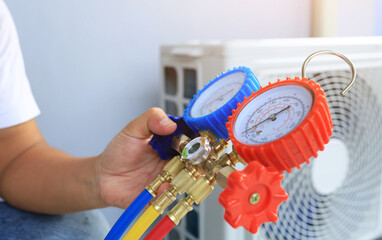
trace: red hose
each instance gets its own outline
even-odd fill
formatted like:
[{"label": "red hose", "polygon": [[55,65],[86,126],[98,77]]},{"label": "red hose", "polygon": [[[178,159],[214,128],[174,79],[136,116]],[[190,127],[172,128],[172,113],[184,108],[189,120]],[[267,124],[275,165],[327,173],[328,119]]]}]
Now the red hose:
[{"label": "red hose", "polygon": [[161,240],[173,229],[176,224],[167,216],[166,216],[162,218],[158,223],[146,236],[143,240]]}]

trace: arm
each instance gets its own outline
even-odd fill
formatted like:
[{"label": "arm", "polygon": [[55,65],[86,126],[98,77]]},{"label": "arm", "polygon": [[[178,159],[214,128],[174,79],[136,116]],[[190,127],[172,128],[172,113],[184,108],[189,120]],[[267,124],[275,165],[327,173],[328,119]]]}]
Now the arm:
[{"label": "arm", "polygon": [[155,108],[144,113],[125,127],[110,143],[103,153],[98,156],[78,159],[48,145],[42,136],[34,120],[10,128],[0,129],[0,196],[14,206],[31,211],[54,214],[63,213],[110,206],[127,207],[145,186],[150,183],[162,169],[165,161],[160,160],[156,153],[148,144],[153,132],[159,134],[171,134],[177,126],[168,119],[162,110]]}]

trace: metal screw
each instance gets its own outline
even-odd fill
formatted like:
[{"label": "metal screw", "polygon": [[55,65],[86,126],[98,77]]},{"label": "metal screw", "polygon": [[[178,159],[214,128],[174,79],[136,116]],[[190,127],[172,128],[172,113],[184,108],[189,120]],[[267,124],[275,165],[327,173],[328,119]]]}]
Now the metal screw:
[{"label": "metal screw", "polygon": [[257,193],[253,193],[250,197],[249,201],[250,201],[251,204],[256,204],[258,203],[260,199],[260,195]]}]

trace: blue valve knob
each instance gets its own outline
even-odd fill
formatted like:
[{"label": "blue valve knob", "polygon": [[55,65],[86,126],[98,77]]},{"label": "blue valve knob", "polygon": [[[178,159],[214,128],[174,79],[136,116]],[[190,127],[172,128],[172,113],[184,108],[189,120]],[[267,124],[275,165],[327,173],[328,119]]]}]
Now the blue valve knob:
[{"label": "blue valve knob", "polygon": [[174,136],[178,136],[179,134],[183,134],[191,138],[193,138],[197,136],[197,135],[185,122],[181,116],[177,117],[172,116],[168,115],[169,118],[177,124],[177,129],[172,134],[164,136],[154,134],[153,138],[150,140],[150,144],[153,149],[157,151],[161,159],[165,159],[163,160],[169,159],[179,154],[176,150],[172,148],[172,139]]}]

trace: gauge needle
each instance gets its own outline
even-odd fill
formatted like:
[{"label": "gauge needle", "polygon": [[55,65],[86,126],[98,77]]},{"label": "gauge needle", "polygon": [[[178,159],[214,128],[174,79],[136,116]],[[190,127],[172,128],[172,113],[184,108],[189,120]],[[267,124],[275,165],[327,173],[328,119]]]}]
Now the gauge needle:
[{"label": "gauge needle", "polygon": [[[287,107],[283,109],[276,113],[270,114],[269,117],[253,126],[252,127],[247,129],[243,132],[241,133],[243,134],[252,129],[256,130],[257,127],[261,124],[269,120],[275,121],[276,120],[276,116],[284,111],[289,109],[292,106],[288,105]],[[256,133],[260,134],[262,132],[260,131]]]},{"label": "gauge needle", "polygon": [[268,118],[269,119],[273,121],[277,120],[276,119],[276,116],[282,112],[289,109],[290,107],[290,105],[287,106],[287,107],[283,109],[276,113],[270,115]]},{"label": "gauge needle", "polygon": [[231,89],[231,90],[223,94],[217,98],[206,104],[206,106],[210,105],[216,101],[218,100],[222,101],[223,100],[223,96],[224,96],[233,91],[233,89]]}]

